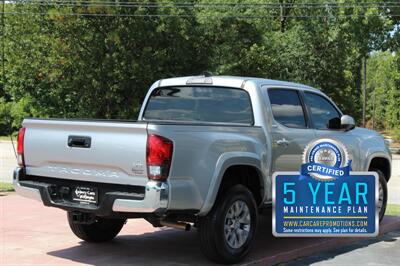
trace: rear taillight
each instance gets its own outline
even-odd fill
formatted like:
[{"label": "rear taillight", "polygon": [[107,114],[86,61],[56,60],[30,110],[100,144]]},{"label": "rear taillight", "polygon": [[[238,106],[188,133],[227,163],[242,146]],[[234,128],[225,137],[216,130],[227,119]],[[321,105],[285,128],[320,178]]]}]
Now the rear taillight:
[{"label": "rear taillight", "polygon": [[166,138],[156,135],[150,134],[147,139],[147,164],[148,178],[155,180],[166,180],[168,177],[172,158],[173,146],[172,141]]},{"label": "rear taillight", "polygon": [[18,165],[22,167],[26,166],[25,165],[24,156],[24,140],[26,128],[22,127],[19,131],[18,135],[17,144],[17,157]]}]

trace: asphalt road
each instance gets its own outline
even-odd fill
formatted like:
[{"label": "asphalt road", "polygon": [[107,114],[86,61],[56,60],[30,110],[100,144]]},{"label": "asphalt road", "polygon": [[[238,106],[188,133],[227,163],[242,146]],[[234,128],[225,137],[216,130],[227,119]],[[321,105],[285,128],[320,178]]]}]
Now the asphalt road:
[{"label": "asphalt road", "polygon": [[394,231],[377,238],[361,241],[354,244],[323,252],[321,252],[316,255],[311,256],[285,264],[287,266],[302,266],[311,265],[315,266],[332,265],[350,265],[354,266],[377,265],[400,265],[400,231]]},{"label": "asphalt road", "polygon": [[392,175],[390,181],[389,179],[388,188],[388,203],[391,204],[400,204],[400,156],[399,154],[395,154],[392,158]]},{"label": "asphalt road", "polygon": [[12,183],[12,176],[13,170],[16,166],[16,160],[13,149],[11,141],[0,141],[0,182],[3,182]]}]

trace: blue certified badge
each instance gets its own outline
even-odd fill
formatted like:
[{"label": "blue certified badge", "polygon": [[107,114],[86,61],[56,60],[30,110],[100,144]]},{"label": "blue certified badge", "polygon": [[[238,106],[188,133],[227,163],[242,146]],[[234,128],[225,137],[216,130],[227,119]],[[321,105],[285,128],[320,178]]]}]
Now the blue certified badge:
[{"label": "blue certified badge", "polygon": [[303,155],[303,163],[300,170],[302,177],[310,176],[319,180],[324,181],[335,179],[348,176],[351,170],[351,162],[346,147],[338,141],[331,139],[319,139],[309,144],[306,148]]},{"label": "blue certified badge", "polygon": [[319,236],[374,236],[378,235],[379,219],[377,206],[378,198],[379,178],[375,172],[351,172],[351,161],[345,146],[336,140],[328,139],[319,139],[307,146],[303,156],[303,164],[299,172],[279,172],[274,174],[273,179],[273,235],[278,236],[308,236],[312,237]]}]

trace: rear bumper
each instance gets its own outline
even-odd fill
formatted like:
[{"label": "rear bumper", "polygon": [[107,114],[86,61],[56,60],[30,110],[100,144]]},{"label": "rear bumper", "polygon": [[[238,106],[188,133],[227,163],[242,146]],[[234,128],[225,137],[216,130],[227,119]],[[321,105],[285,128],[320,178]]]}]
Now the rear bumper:
[{"label": "rear bumper", "polygon": [[43,202],[44,205],[64,209],[68,211],[79,211],[93,213],[98,216],[109,216],[118,213],[151,213],[162,214],[167,210],[169,198],[169,187],[167,182],[148,181],[146,185],[144,194],[122,192],[116,191],[108,191],[102,195],[102,199],[98,205],[85,205],[66,200],[59,198],[55,199],[51,194],[51,191],[54,191],[54,183],[48,181],[46,182],[31,181],[25,179],[25,170],[22,168],[17,168],[14,170],[13,185],[15,190],[19,195]]}]

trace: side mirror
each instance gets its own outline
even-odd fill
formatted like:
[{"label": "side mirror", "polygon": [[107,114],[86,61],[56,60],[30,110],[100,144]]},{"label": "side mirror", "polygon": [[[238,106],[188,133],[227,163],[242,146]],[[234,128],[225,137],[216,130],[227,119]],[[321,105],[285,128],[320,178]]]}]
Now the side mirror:
[{"label": "side mirror", "polygon": [[331,119],[328,122],[327,128],[337,130],[341,129],[341,119],[339,117],[335,117]]},{"label": "side mirror", "polygon": [[341,128],[347,131],[351,130],[355,128],[355,123],[354,118],[348,115],[343,115],[340,120],[341,120]]}]

